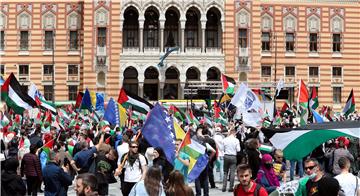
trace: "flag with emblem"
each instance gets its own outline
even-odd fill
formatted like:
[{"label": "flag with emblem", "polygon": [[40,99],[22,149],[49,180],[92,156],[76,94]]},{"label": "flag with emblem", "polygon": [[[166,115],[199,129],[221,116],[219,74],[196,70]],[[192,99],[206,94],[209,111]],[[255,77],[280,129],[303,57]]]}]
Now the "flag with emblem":
[{"label": "flag with emblem", "polygon": [[299,85],[298,98],[298,102],[297,111],[299,112],[300,116],[300,125],[303,126],[307,124],[308,116],[308,102],[309,98],[308,91],[304,82],[302,81],[304,80],[300,80]]},{"label": "flag with emblem", "polygon": [[171,118],[168,112],[164,107],[157,103],[150,112],[146,121],[142,129],[142,133],[144,137],[149,143],[152,147],[160,147],[164,152],[168,161],[173,164],[175,157],[175,141],[176,137],[175,132],[173,118]]}]

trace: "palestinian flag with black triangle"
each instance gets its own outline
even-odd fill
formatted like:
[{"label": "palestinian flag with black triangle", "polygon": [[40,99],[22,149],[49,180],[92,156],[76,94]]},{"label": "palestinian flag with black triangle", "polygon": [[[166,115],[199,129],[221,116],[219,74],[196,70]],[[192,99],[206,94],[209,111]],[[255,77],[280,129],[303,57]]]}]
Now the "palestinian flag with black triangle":
[{"label": "palestinian flag with black triangle", "polygon": [[144,99],[136,95],[132,94],[128,92],[123,88],[121,88],[120,91],[118,99],[118,103],[120,103],[123,107],[128,108],[131,106],[133,110],[138,111],[138,112],[147,114],[154,106]]},{"label": "palestinian flag with black triangle", "polygon": [[234,90],[236,83],[234,79],[223,74],[222,73],[221,77],[223,88],[224,93],[229,94],[234,94]]},{"label": "palestinian flag with black triangle", "polygon": [[345,106],[343,110],[344,115],[347,117],[347,116],[355,111],[355,99],[353,91],[353,88],[350,93]]},{"label": "palestinian flag with black triangle", "polygon": [[10,75],[4,83],[1,88],[1,96],[2,100],[6,102],[7,106],[13,109],[14,112],[18,114],[22,114],[26,109],[30,109],[37,106],[37,104],[28,94],[23,92],[21,88],[22,88],[20,84],[12,72]]}]

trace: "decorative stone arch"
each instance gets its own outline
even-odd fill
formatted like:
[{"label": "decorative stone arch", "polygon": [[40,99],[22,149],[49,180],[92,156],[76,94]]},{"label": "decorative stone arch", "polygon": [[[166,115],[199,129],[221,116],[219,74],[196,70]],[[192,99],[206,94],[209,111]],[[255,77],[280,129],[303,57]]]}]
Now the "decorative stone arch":
[{"label": "decorative stone arch", "polygon": [[261,18],[261,27],[262,31],[264,31],[268,32],[272,30],[273,28],[273,20],[272,16],[268,15],[270,14],[265,13]]},{"label": "decorative stone arch", "polygon": [[191,81],[191,80],[200,81],[201,79],[201,71],[197,68],[199,67],[194,66],[191,66],[187,67],[186,71],[185,75],[186,73],[186,80]]},{"label": "decorative stone arch", "polygon": [[309,17],[308,16],[307,23],[307,31],[310,32],[320,32],[321,21],[319,17],[314,14]]},{"label": "decorative stone arch", "polygon": [[188,4],[187,4],[184,9],[184,13],[186,16],[187,11],[191,8],[194,7],[199,11],[200,17],[199,15],[200,19],[201,19],[204,14],[204,10],[201,5],[197,4],[199,3],[192,2]]},{"label": "decorative stone arch", "polygon": [[242,9],[238,12],[236,14],[236,22],[238,26],[238,28],[246,28],[246,29],[250,27],[251,21],[250,12],[249,12],[245,9],[244,8]]},{"label": "decorative stone arch", "polygon": [[341,16],[337,15],[333,16],[330,20],[331,32],[336,33],[340,33],[344,32],[344,20]]},{"label": "decorative stone arch", "polygon": [[53,12],[49,11],[45,13],[42,16],[42,28],[45,29],[55,29],[56,27],[56,16]]},{"label": "decorative stone arch", "polygon": [[97,77],[96,83],[98,87],[102,87],[102,88],[106,87],[106,73],[102,71],[99,71],[97,74],[97,75],[96,79]]},{"label": "decorative stone arch", "polygon": [[160,18],[165,14],[163,10],[162,10],[160,5],[157,3],[153,1],[151,1],[147,3],[143,6],[142,13],[142,15],[144,15],[147,9],[151,7],[155,7],[157,11],[159,14],[159,18]]},{"label": "decorative stone arch", "polygon": [[139,17],[142,13],[142,12],[139,5],[135,2],[129,2],[131,3],[127,3],[123,5],[121,12],[122,14],[120,16],[120,20],[124,20],[124,14],[126,10],[130,7],[134,7],[137,11],[139,15]]},{"label": "decorative stone arch", "polygon": [[7,16],[1,12],[0,13],[0,29],[6,29],[7,23]]},{"label": "decorative stone arch", "polygon": [[105,7],[101,7],[95,11],[95,25],[100,26],[107,26],[109,23],[109,11],[104,8]]},{"label": "decorative stone arch", "polygon": [[297,19],[293,14],[289,14],[285,16],[284,15],[283,22],[283,28],[285,32],[295,32],[297,29]]},{"label": "decorative stone arch", "polygon": [[221,73],[220,69],[215,66],[213,66],[209,68],[206,73],[207,77],[207,81],[220,81],[221,79]]},{"label": "decorative stone arch", "polygon": [[32,17],[28,12],[24,11],[22,12],[17,16],[18,28],[21,29],[31,29],[32,24],[31,21],[32,23],[31,17]]},{"label": "decorative stone arch", "polygon": [[166,11],[172,7],[176,8],[179,13],[179,18],[180,18],[185,14],[183,8],[182,10],[182,6],[181,6],[176,2],[174,1],[170,1],[172,2],[168,2],[167,5],[166,3],[163,10],[165,15]]},{"label": "decorative stone arch", "polygon": [[222,30],[224,30],[224,25],[225,17],[224,12],[225,14],[224,7],[215,2],[211,3],[210,5],[210,2],[206,8],[204,13],[207,13],[211,8],[215,8],[219,11],[220,15],[220,20],[221,24],[224,24],[220,27],[222,27]]},{"label": "decorative stone arch", "polygon": [[81,25],[81,15],[76,12],[77,11],[72,11],[69,15],[68,13],[67,19],[68,29],[80,29]]},{"label": "decorative stone arch", "polygon": [[247,82],[247,73],[245,72],[240,72],[239,77],[239,81],[242,82]]}]

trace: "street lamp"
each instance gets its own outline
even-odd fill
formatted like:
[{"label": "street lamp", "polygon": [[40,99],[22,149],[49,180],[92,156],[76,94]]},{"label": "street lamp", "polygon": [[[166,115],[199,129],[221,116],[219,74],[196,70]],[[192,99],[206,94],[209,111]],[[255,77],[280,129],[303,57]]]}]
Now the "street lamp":
[{"label": "street lamp", "polygon": [[55,30],[53,30],[52,43],[52,63],[53,67],[52,74],[52,102],[54,105],[55,101],[55,80],[54,76],[55,68],[55,61],[54,56],[55,58],[54,52],[55,52],[54,48],[55,40]]}]

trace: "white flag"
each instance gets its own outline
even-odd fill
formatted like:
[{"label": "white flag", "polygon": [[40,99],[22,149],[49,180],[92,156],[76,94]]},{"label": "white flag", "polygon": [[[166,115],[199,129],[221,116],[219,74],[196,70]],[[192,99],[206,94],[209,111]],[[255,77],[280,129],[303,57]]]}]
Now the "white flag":
[{"label": "white flag", "polygon": [[281,78],[278,83],[276,89],[277,93],[276,98],[278,96],[282,88],[284,88],[285,84],[283,79]]},{"label": "white flag", "polygon": [[252,90],[248,88],[245,84],[241,83],[240,87],[237,90],[234,96],[231,101],[231,103],[239,109],[243,111],[253,111],[258,112],[262,111],[262,105],[257,96]]}]

